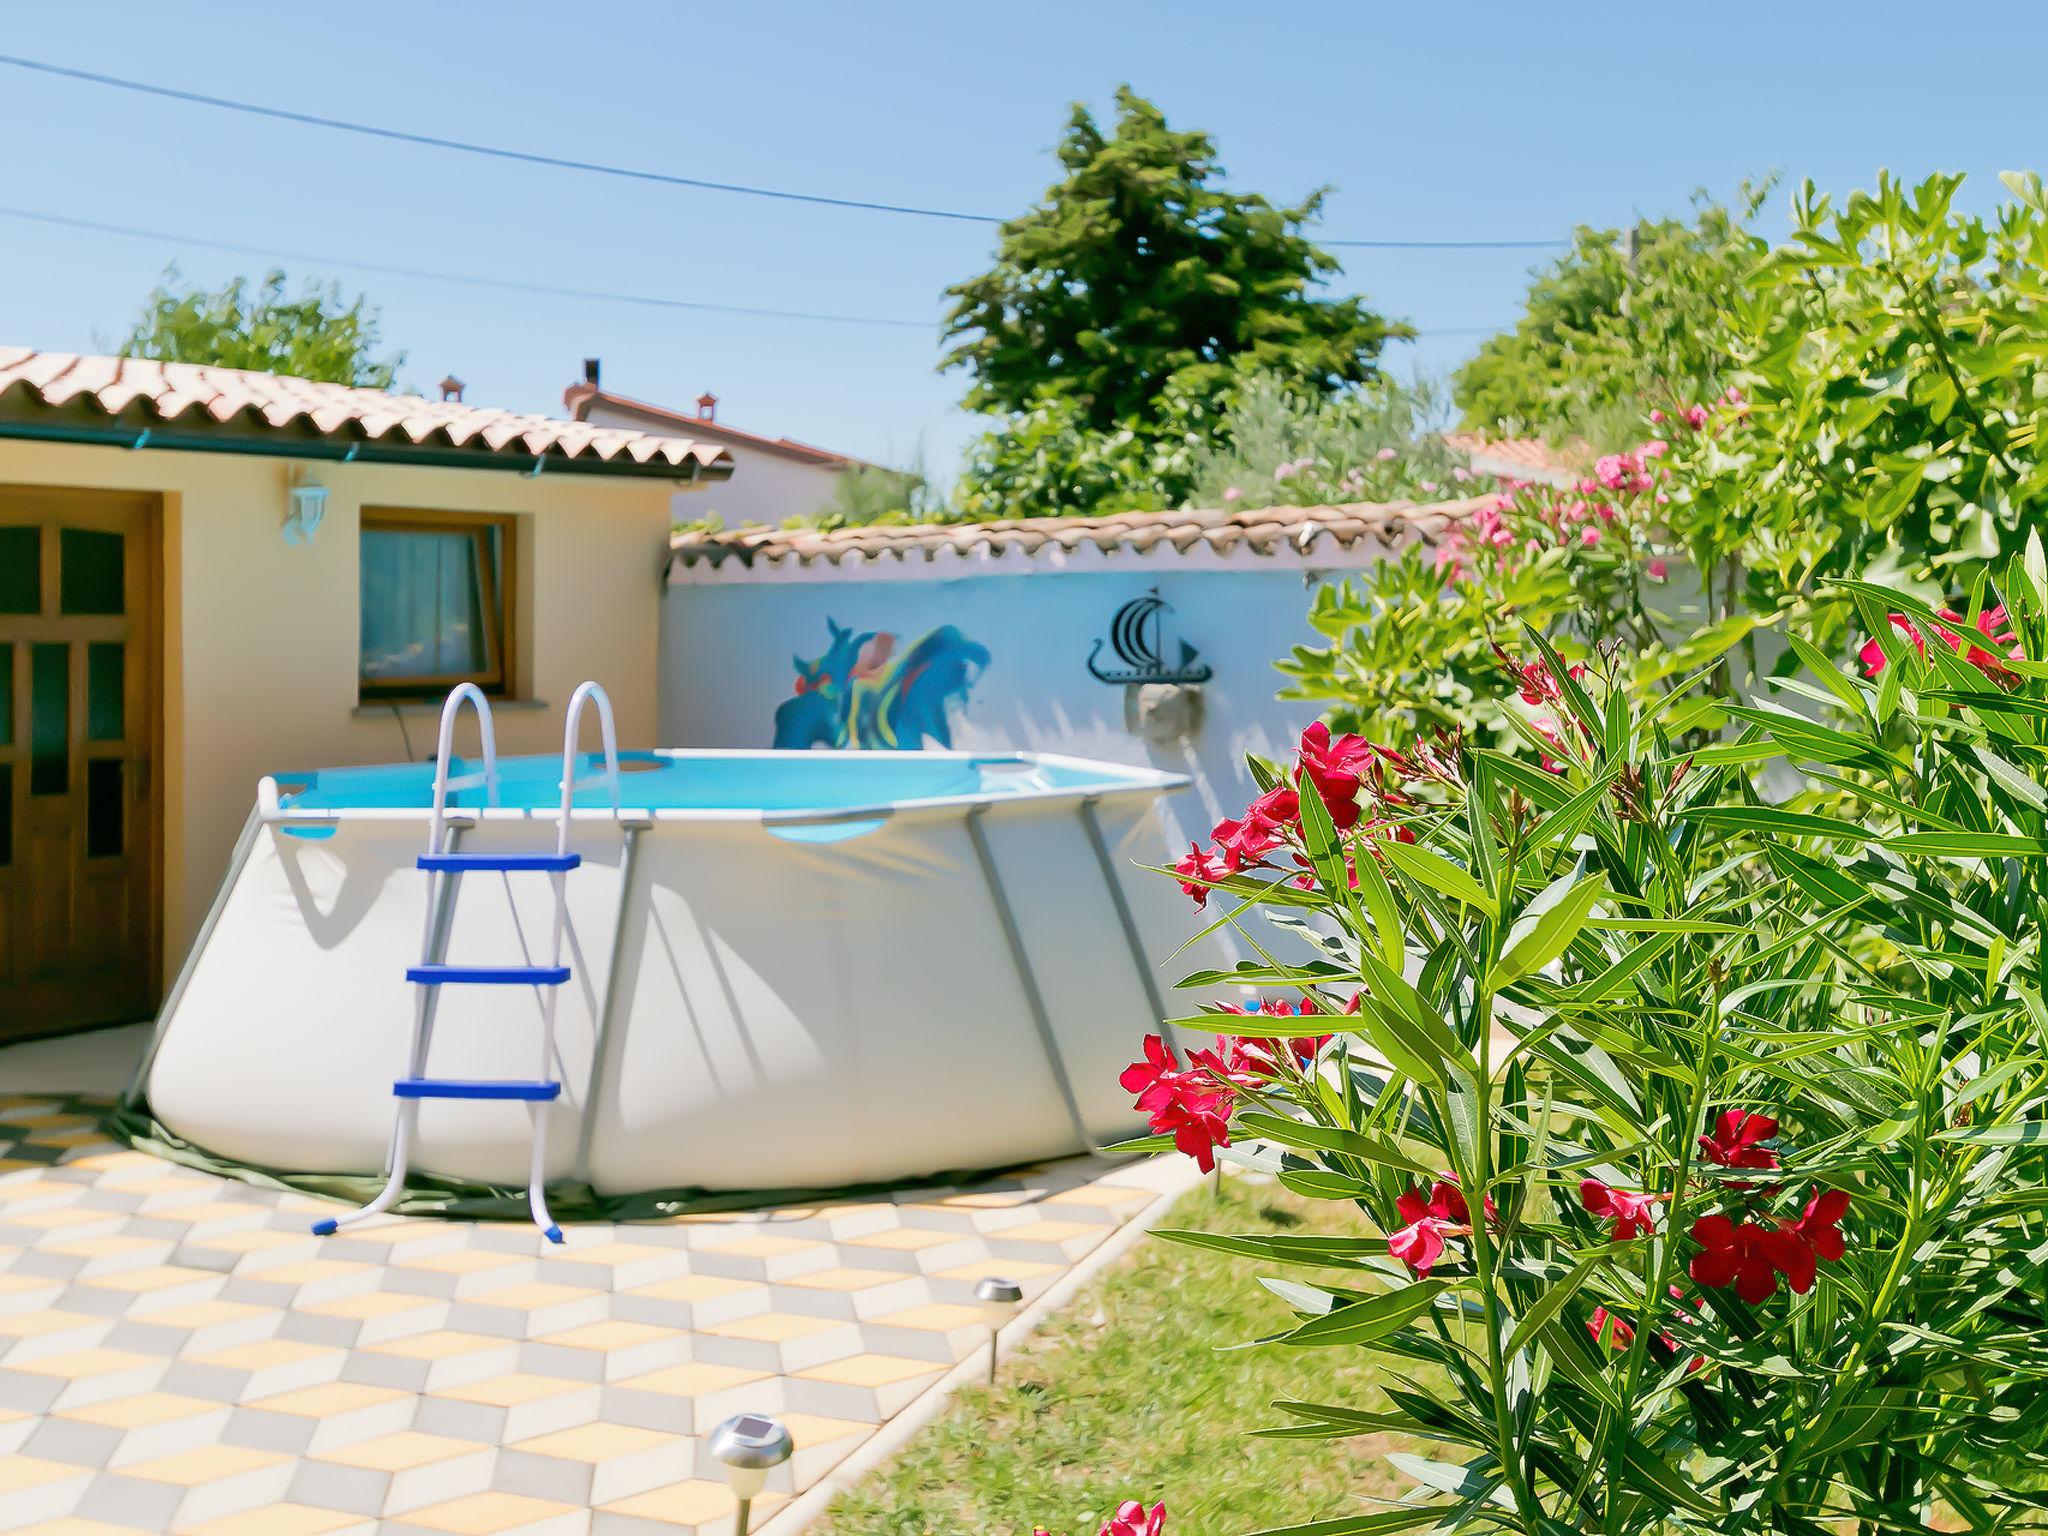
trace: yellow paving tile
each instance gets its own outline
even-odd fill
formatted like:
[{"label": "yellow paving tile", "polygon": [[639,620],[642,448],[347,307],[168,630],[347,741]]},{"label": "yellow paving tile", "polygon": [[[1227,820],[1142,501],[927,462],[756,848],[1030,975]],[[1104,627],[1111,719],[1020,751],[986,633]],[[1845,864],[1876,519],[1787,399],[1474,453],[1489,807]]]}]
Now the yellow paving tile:
[{"label": "yellow paving tile", "polygon": [[173,1265],[160,1265],[135,1268],[92,1278],[84,1282],[92,1287],[140,1294],[182,1285],[214,1281],[220,1277],[210,1272]]},{"label": "yellow paving tile", "polygon": [[375,1267],[369,1263],[343,1260],[311,1259],[299,1262],[266,1267],[253,1271],[249,1277],[264,1283],[276,1283],[301,1286],[327,1280],[366,1274]]},{"label": "yellow paving tile", "polygon": [[96,1172],[117,1173],[132,1171],[141,1172],[154,1172],[168,1176],[180,1177],[191,1183],[205,1183],[204,1179],[174,1174],[171,1165],[150,1155],[129,1149],[125,1149],[82,1159],[69,1166],[88,1169]]},{"label": "yellow paving tile", "polygon": [[471,1248],[457,1248],[445,1252],[416,1256],[408,1255],[399,1261],[404,1267],[457,1275],[461,1275],[524,1263],[532,1264],[532,1257]]},{"label": "yellow paving tile", "polygon": [[802,1377],[861,1387],[875,1387],[894,1384],[924,1374],[935,1374],[944,1368],[937,1363],[879,1354],[860,1354],[795,1373]]},{"label": "yellow paving tile", "polygon": [[824,1240],[754,1235],[747,1235],[703,1244],[704,1251],[758,1258],[773,1258],[817,1248]]},{"label": "yellow paving tile", "polygon": [[638,1427],[600,1421],[516,1442],[510,1449],[539,1455],[596,1464],[617,1456],[627,1455],[676,1443],[678,1436]]},{"label": "yellow paving tile", "polygon": [[151,1324],[194,1330],[226,1323],[240,1321],[260,1315],[276,1313],[277,1309],[249,1303],[210,1300],[148,1313],[146,1320]]},{"label": "yellow paving tile", "polygon": [[1136,1186],[1105,1184],[1090,1184],[1059,1192],[1046,1197],[1047,1203],[1116,1207],[1149,1203],[1155,1197],[1157,1192]]},{"label": "yellow paving tile", "polygon": [[180,1536],[327,1536],[341,1530],[369,1530],[372,1524],[361,1516],[286,1502],[272,1505],[182,1528]]},{"label": "yellow paving tile", "polygon": [[196,1363],[229,1369],[253,1372],[301,1363],[322,1356],[338,1356],[345,1353],[335,1347],[288,1339],[270,1339],[233,1346],[195,1357]]},{"label": "yellow paving tile", "polygon": [[896,1251],[918,1251],[931,1247],[963,1241],[966,1234],[918,1228],[900,1227],[846,1240],[850,1246],[865,1246]]},{"label": "yellow paving tile", "polygon": [[[604,1511],[683,1526],[695,1526],[732,1513],[737,1505],[729,1488],[721,1482],[698,1479],[690,1479],[600,1506]],[[757,1519],[765,1514],[764,1501],[756,1501]]]},{"label": "yellow paving tile", "polygon": [[796,1446],[807,1448],[828,1444],[850,1436],[871,1434],[877,1430],[877,1425],[814,1414],[785,1412],[776,1416],[788,1431]]},{"label": "yellow paving tile", "polygon": [[453,1330],[434,1330],[406,1338],[382,1342],[366,1347],[371,1351],[425,1361],[444,1360],[487,1349],[502,1348],[509,1342],[505,1339]]},{"label": "yellow paving tile", "polygon": [[627,1294],[681,1302],[695,1302],[713,1299],[757,1287],[761,1282],[702,1275],[686,1275],[633,1288]]},{"label": "yellow paving tile", "polygon": [[451,1533],[455,1536],[496,1536],[554,1517],[575,1512],[569,1505],[507,1492],[483,1492],[407,1513],[403,1518],[407,1525]]},{"label": "yellow paving tile", "polygon": [[556,1305],[587,1300],[603,1293],[590,1288],[539,1282],[531,1282],[468,1297],[470,1304],[514,1310],[533,1311]]},{"label": "yellow paving tile", "polygon": [[122,1430],[143,1428],[220,1411],[227,1405],[211,1401],[167,1392],[147,1392],[82,1407],[59,1410],[55,1416]]},{"label": "yellow paving tile", "polygon": [[1040,1197],[1033,1191],[1011,1190],[1001,1191],[960,1192],[904,1207],[910,1209],[1004,1209],[1030,1203]]},{"label": "yellow paving tile", "polygon": [[135,1369],[164,1362],[155,1358],[113,1349],[93,1348],[55,1356],[9,1364],[9,1368],[73,1381],[118,1371]]},{"label": "yellow paving tile", "polygon": [[569,1262],[595,1264],[616,1267],[643,1261],[654,1261],[672,1258],[681,1251],[676,1247],[664,1245],[636,1244],[618,1241],[612,1241],[585,1247],[569,1247],[558,1255]]},{"label": "yellow paving tile", "polygon": [[361,1383],[338,1381],[281,1393],[254,1401],[246,1406],[271,1412],[321,1419],[387,1403],[414,1395],[397,1389]]},{"label": "yellow paving tile", "polygon": [[320,1453],[318,1459],[381,1472],[401,1472],[476,1452],[482,1448],[478,1442],[407,1430]]},{"label": "yellow paving tile", "polygon": [[441,1389],[432,1395],[499,1407],[512,1407],[552,1397],[590,1389],[592,1384],[579,1380],[514,1372],[478,1381]]},{"label": "yellow paving tile", "polygon": [[135,1536],[135,1528],[131,1526],[118,1526],[95,1520],[70,1516],[18,1529],[13,1536]]},{"label": "yellow paving tile", "polygon": [[65,1206],[44,1210],[6,1212],[5,1219],[8,1224],[50,1231],[97,1223],[117,1223],[127,1218],[125,1212],[74,1206]]},{"label": "yellow paving tile", "polygon": [[1002,1242],[1032,1242],[1057,1244],[1083,1237],[1098,1239],[1106,1234],[1106,1229],[1098,1223],[1066,1222],[1048,1220],[1007,1228],[990,1236]]},{"label": "yellow paving tile", "polygon": [[350,1296],[300,1307],[295,1310],[311,1314],[359,1320],[368,1320],[437,1307],[445,1308],[446,1303],[434,1297],[379,1291],[365,1291]]},{"label": "yellow paving tile", "polygon": [[982,1321],[979,1309],[972,1306],[943,1303],[933,1303],[874,1318],[875,1323],[896,1327],[945,1332]]},{"label": "yellow paving tile", "polygon": [[210,1201],[177,1208],[151,1212],[152,1218],[179,1221],[192,1226],[214,1221],[233,1219],[268,1220],[272,1213],[272,1208],[268,1206],[234,1201]]},{"label": "yellow paving tile", "polygon": [[608,1320],[583,1325],[544,1336],[538,1342],[565,1347],[609,1352],[674,1337],[685,1331],[649,1324],[618,1320]]},{"label": "yellow paving tile", "polygon": [[994,1258],[938,1272],[940,1278],[972,1281],[987,1278],[1003,1278],[1021,1281],[1058,1271],[1062,1266],[1043,1262],[995,1259]]},{"label": "yellow paving tile", "polygon": [[[229,1252],[252,1253],[289,1246],[310,1244],[309,1234],[278,1231],[258,1228],[244,1231],[209,1236],[195,1241],[205,1249]],[[272,1272],[260,1272],[259,1277],[269,1279]]]},{"label": "yellow paving tile", "polygon": [[772,1343],[807,1337],[848,1326],[843,1319],[766,1312],[707,1326],[702,1331],[720,1336]]},{"label": "yellow paving tile", "polygon": [[121,1475],[188,1488],[272,1466],[290,1459],[279,1453],[232,1445],[216,1444],[130,1465],[121,1470]]},{"label": "yellow paving tile", "polygon": [[625,1380],[618,1385],[628,1388],[691,1398],[732,1387],[749,1384],[767,1379],[768,1372],[706,1362],[694,1362],[667,1368]]},{"label": "yellow paving tile", "polygon": [[106,1318],[56,1309],[45,1309],[36,1311],[0,1315],[0,1340],[33,1338],[108,1322]]},{"label": "yellow paving tile", "polygon": [[778,1280],[775,1284],[841,1292],[851,1292],[891,1283],[899,1283],[910,1277],[900,1270],[882,1270],[842,1266]]},{"label": "yellow paving tile", "polygon": [[82,1467],[31,1456],[15,1454],[0,1457],[0,1498],[76,1477],[88,1470]]}]

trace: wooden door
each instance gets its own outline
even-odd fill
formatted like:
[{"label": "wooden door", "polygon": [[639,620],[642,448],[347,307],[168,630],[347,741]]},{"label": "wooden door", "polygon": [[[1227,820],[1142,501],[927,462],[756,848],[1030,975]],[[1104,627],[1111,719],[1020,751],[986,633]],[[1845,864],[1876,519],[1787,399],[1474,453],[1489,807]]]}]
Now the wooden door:
[{"label": "wooden door", "polygon": [[150,1016],[158,1000],[157,775],[155,769],[159,698],[156,649],[158,586],[156,501],[144,495],[0,487],[0,1042]]}]

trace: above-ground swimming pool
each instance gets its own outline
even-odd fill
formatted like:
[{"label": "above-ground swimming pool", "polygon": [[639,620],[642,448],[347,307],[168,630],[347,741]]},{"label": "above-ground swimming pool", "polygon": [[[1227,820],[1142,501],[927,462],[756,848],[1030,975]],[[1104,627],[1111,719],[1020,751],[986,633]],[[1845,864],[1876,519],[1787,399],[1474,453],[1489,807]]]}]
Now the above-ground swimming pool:
[{"label": "above-ground swimming pool", "polygon": [[[1186,936],[1186,909],[1172,882],[1138,868],[1163,859],[1156,800],[1187,781],[1161,772],[1038,754],[654,751],[619,754],[621,812],[601,786],[578,790],[568,844],[582,859],[565,879],[567,934],[555,1032],[560,1097],[548,1106],[547,1177],[613,1197],[657,1191],[831,1188],[1018,1164],[1129,1136],[1142,1128],[1116,1078],[1162,1014],[1155,963]],[[393,1128],[393,1085],[406,1071],[430,881],[414,865],[425,846],[435,770],[431,764],[333,769],[265,779],[203,933],[166,1003],[138,1085],[161,1126],[216,1157],[294,1174],[374,1174],[385,1167]],[[549,877],[475,872],[444,880],[434,959],[467,965],[548,964],[554,901]],[[537,987],[436,988],[429,1009],[427,1071],[441,1080],[531,1076],[542,1005]],[[436,1099],[421,1105],[411,1167],[454,1180],[512,1187],[528,1182],[529,1104]],[[450,819],[465,853],[553,852],[563,758],[501,758],[495,809],[476,786],[449,793]]]}]

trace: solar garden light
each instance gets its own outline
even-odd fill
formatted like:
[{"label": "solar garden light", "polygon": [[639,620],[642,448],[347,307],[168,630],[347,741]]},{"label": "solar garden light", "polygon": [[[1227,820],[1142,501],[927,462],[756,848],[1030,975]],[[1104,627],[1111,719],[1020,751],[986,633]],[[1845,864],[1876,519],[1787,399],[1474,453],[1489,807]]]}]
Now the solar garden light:
[{"label": "solar garden light", "polygon": [[779,1422],[763,1415],[742,1413],[725,1420],[714,1429],[709,1440],[710,1453],[726,1467],[727,1480],[739,1503],[735,1526],[736,1536],[748,1536],[751,1501],[763,1490],[769,1471],[787,1461],[793,1453],[793,1440],[788,1430]]},{"label": "solar garden light", "polygon": [[999,1330],[1015,1316],[1024,1298],[1020,1285],[1010,1279],[987,1277],[977,1282],[974,1295],[983,1319],[990,1332],[989,1355],[989,1382],[992,1387],[996,1376]]}]

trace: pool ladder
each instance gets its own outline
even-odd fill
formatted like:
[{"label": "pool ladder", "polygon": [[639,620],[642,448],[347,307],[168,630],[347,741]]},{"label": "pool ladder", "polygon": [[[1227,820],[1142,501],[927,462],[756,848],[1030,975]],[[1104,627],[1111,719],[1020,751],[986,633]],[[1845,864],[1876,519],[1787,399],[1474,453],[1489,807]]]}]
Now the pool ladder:
[{"label": "pool ladder", "polygon": [[[560,811],[554,852],[458,852],[450,846],[446,799],[451,791],[482,788],[487,808],[499,806],[499,777],[489,701],[474,684],[462,683],[450,692],[441,714],[427,850],[415,861],[428,880],[421,962],[405,973],[417,989],[407,1074],[392,1085],[398,1104],[387,1183],[372,1202],[344,1216],[317,1221],[311,1230],[321,1236],[387,1210],[403,1192],[422,1099],[519,1101],[531,1104],[533,1120],[528,1198],[532,1219],[551,1243],[564,1241],[545,1200],[547,1106],[560,1098],[563,1084],[553,1076],[555,1019],[559,990],[572,974],[561,958],[566,934],[566,881],[582,858],[568,848],[575,791],[603,783],[615,817],[620,810],[620,782],[614,721],[609,699],[598,683],[586,681],[575,690],[568,706],[564,740]],[[538,1076],[531,1080],[456,1080],[424,1075],[435,990],[448,985],[531,986],[539,991],[542,1013]],[[547,873],[553,884],[552,933],[549,964],[497,966],[449,963],[435,957],[437,935],[451,931],[453,910],[463,873]],[[454,725],[465,701],[477,711],[482,750],[482,769],[450,778]],[[584,704],[595,703],[602,733],[604,768],[600,778],[576,778],[578,730]],[[448,921],[442,923],[443,882],[458,882],[444,893]]]}]

